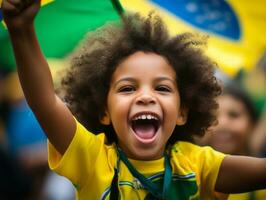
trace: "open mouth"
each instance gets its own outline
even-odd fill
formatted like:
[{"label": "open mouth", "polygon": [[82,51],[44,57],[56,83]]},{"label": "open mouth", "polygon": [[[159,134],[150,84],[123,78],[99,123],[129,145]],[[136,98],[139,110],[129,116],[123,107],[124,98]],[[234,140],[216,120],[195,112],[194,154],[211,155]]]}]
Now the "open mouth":
[{"label": "open mouth", "polygon": [[159,119],[156,115],[152,114],[138,114],[131,120],[131,124],[132,128],[135,133],[140,139],[147,140],[154,138],[158,129],[159,129],[160,121]]}]

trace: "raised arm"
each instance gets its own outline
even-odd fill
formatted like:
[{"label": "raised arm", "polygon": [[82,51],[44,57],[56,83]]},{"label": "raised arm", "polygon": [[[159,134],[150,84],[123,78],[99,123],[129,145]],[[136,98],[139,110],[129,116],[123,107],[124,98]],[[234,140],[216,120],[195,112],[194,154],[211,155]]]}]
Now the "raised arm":
[{"label": "raised arm", "polygon": [[262,189],[266,189],[266,159],[243,156],[226,156],[222,163],[217,180],[215,189],[220,192],[227,193],[239,193],[246,192],[254,190]]},{"label": "raised arm", "polygon": [[39,45],[34,28],[34,19],[40,7],[40,0],[3,0],[2,7],[4,20],[7,26],[11,40],[16,61],[17,69],[21,85],[28,103],[46,134],[49,140],[61,154],[63,154],[73,138],[75,130],[75,121],[71,113],[62,101],[55,95],[52,78],[48,65]]}]

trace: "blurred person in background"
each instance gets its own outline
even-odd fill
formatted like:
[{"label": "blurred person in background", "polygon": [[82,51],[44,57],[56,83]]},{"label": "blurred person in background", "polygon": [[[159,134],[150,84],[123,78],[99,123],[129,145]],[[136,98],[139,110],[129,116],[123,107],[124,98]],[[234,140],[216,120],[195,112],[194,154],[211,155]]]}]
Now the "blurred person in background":
[{"label": "blurred person in background", "polygon": [[252,155],[260,157],[266,157],[266,52],[265,52],[258,64],[256,69],[251,72],[253,73],[249,73],[244,82],[245,88],[247,88],[256,101],[257,109],[259,111],[260,115],[257,125],[254,130],[250,143],[250,148]]},{"label": "blurred person in background", "polygon": [[[256,123],[258,118],[258,114],[256,112],[252,101],[247,94],[239,85],[234,82],[227,80],[222,95],[217,99],[219,106],[217,117],[218,122],[216,126],[211,127],[209,132],[202,138],[195,138],[196,143],[203,146],[207,145],[212,147],[217,150],[227,154],[236,155],[250,155],[250,147],[249,143],[252,137],[254,128],[256,127]],[[229,200],[266,200],[266,190],[253,191],[255,192],[237,194],[233,194],[229,196]]]},{"label": "blurred person in background", "polygon": [[26,102],[21,89],[16,72],[4,74],[0,80],[0,155],[0,200],[19,199],[24,200],[70,200],[74,199],[74,188],[68,180],[53,173],[48,169],[47,162],[47,155],[46,138],[40,126],[31,110]]},{"label": "blurred person in background", "polygon": [[252,155],[260,157],[266,157],[266,102],[261,116],[255,129],[254,128],[254,132],[250,142],[250,147]]},{"label": "blurred person in background", "polygon": [[8,75],[10,72],[1,68],[1,65],[0,67],[0,146],[3,148],[7,148],[7,140],[5,132],[6,132],[5,127],[6,129],[5,125],[9,111],[8,104],[6,96],[6,87],[7,83],[6,82]]},{"label": "blurred person in background", "polygon": [[21,169],[25,171],[32,184],[30,194],[27,199],[34,200],[39,198],[41,190],[43,186],[43,181],[48,171],[46,151],[46,138],[42,135],[43,132],[34,116],[32,112],[29,108],[26,102],[20,86],[16,72],[11,72],[6,78],[4,92],[5,99],[6,103],[6,107],[8,107],[8,111],[6,115],[5,127],[6,131],[6,137],[8,153],[18,161]]},{"label": "blurred person in background", "polygon": [[20,165],[21,164],[4,149],[2,147],[0,143],[0,195],[0,199],[3,200],[14,200],[19,198],[21,200],[27,200],[29,199],[32,188],[32,186],[30,178]]},{"label": "blurred person in background", "polygon": [[18,198],[22,200],[29,200],[30,192],[32,188],[31,181],[29,177],[26,172],[14,156],[12,156],[8,150],[8,147],[6,135],[6,128],[5,126],[8,114],[8,104],[5,97],[6,78],[8,77],[9,72],[5,71],[0,68],[0,199],[7,200],[12,200]]}]

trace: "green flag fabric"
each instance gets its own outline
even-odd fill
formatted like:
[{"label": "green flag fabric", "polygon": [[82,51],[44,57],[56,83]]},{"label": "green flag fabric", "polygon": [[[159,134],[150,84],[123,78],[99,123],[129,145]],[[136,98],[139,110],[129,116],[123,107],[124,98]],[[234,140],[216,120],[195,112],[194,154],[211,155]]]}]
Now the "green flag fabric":
[{"label": "green flag fabric", "polygon": [[[86,34],[88,32],[93,30],[109,21],[113,21],[119,19],[119,8],[121,12],[121,7],[118,0],[42,0],[42,6],[35,20],[36,30],[43,52],[47,58],[61,58],[65,56],[73,50],[79,42]],[[3,23],[0,23],[0,69],[4,70],[15,71],[15,63],[10,42],[7,31]],[[0,8],[0,22],[2,17]]]}]

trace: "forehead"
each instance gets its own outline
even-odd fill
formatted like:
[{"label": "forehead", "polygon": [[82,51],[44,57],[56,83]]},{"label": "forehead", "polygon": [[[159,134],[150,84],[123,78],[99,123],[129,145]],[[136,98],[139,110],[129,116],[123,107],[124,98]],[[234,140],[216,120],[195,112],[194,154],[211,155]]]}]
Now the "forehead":
[{"label": "forehead", "polygon": [[117,79],[123,77],[145,78],[152,77],[166,77],[170,78],[174,80],[176,79],[176,74],[173,68],[169,63],[166,58],[157,54],[149,52],[148,53],[139,51],[129,56],[120,63],[117,67],[113,74],[112,79]]},{"label": "forehead", "polygon": [[226,94],[223,95],[222,95],[218,98],[219,108],[221,110],[229,109],[233,110],[242,111],[246,111],[246,108],[243,102],[240,100],[230,95]]}]

